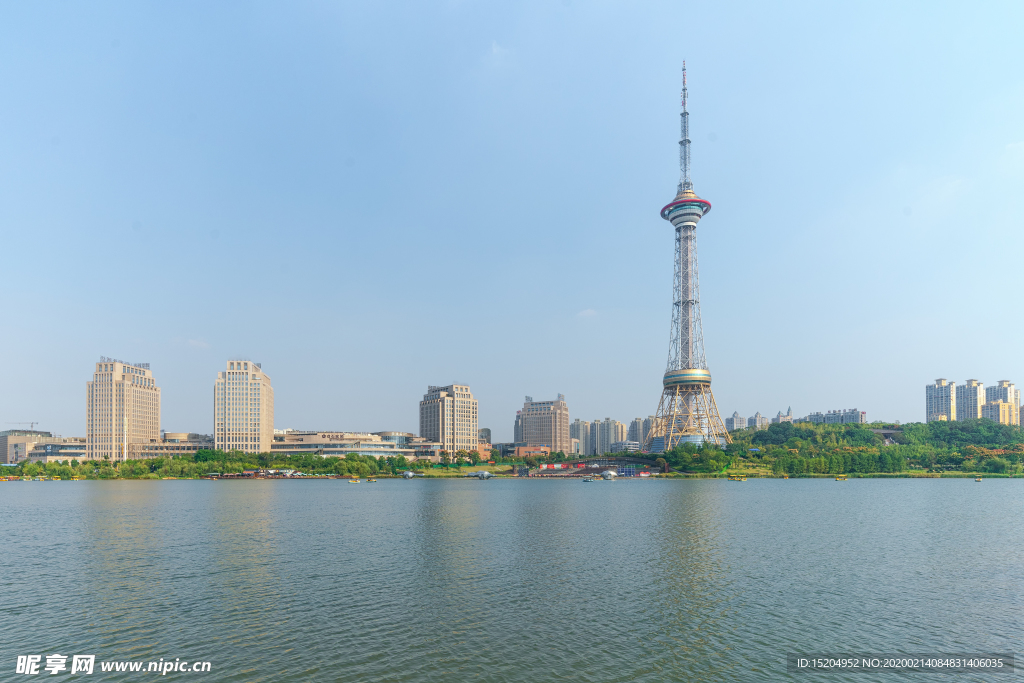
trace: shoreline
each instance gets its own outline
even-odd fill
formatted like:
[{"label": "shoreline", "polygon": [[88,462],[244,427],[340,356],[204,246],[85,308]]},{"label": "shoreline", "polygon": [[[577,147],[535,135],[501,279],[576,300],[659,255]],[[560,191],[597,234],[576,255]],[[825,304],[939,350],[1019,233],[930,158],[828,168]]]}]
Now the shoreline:
[{"label": "shoreline", "polygon": [[[366,477],[305,475],[301,476],[246,477],[235,476],[219,477],[84,477],[73,479],[68,478],[36,477],[0,478],[0,483],[59,481],[322,481],[326,480],[349,481],[356,480],[366,484]],[[791,479],[818,479],[827,480],[842,476],[848,479],[975,479],[1024,479],[1024,474],[982,473],[865,473],[776,475],[742,474],[746,479],[782,480]],[[641,477],[619,476],[616,480],[728,480],[729,474],[671,473]],[[506,480],[582,480],[582,476],[534,475],[523,477],[512,475],[493,475],[491,479]],[[438,475],[428,474],[415,479],[450,480],[477,479],[464,474]],[[400,475],[381,475],[369,477],[376,480],[391,479],[405,479]]]}]

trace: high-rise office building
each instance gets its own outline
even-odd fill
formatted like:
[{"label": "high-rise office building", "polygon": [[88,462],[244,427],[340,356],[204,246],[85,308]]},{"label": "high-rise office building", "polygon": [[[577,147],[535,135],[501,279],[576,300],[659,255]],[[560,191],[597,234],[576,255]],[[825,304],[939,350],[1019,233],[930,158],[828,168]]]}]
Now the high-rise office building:
[{"label": "high-rise office building", "polygon": [[493,443],[492,438],[491,428],[480,428],[478,431],[478,443],[489,444]]},{"label": "high-rise office building", "polygon": [[24,430],[8,430],[0,432],[0,463],[7,464],[14,464],[25,461],[29,454],[38,443],[52,443],[60,437],[55,437],[48,431]]},{"label": "high-rise office building", "polygon": [[739,429],[743,429],[747,427],[747,419],[740,416],[738,412],[734,411],[733,415],[725,419],[726,431],[733,431]]},{"label": "high-rise office building", "polygon": [[587,455],[601,455],[600,447],[601,437],[600,438],[601,425],[601,421],[596,419],[590,423],[590,434]]},{"label": "high-rise office building", "polygon": [[227,451],[239,451],[251,453],[271,453],[274,431],[274,394],[270,378],[262,371],[261,364],[243,360],[229,360],[226,365],[226,371],[219,372],[215,381],[214,402],[214,436],[216,449]]},{"label": "high-rise office building", "polygon": [[525,439],[524,416],[522,415],[522,411],[517,411],[514,424],[513,437],[513,442],[519,444],[525,444]]},{"label": "high-rise office building", "polygon": [[955,402],[956,420],[980,419],[982,415],[982,407],[986,401],[986,391],[984,385],[975,379],[968,379],[964,384],[955,386]]},{"label": "high-rise office building", "polygon": [[527,446],[549,446],[552,452],[570,453],[569,413],[564,395],[558,394],[557,400],[549,401],[533,401],[531,397],[526,397],[523,408],[519,413],[522,417],[524,440]]},{"label": "high-rise office building", "polygon": [[1008,380],[999,380],[996,386],[985,387],[985,402],[1003,401],[1013,406],[1013,416],[1010,421],[1004,424],[1019,424],[1020,398],[1020,391],[1015,389],[1015,385]]},{"label": "high-rise office building", "polygon": [[419,435],[430,441],[440,443],[442,450],[452,453],[462,450],[469,451],[477,449],[479,434],[477,410],[478,406],[468,386],[454,384],[446,386],[429,386],[428,390],[420,404],[420,428]]},{"label": "high-rise office building", "polygon": [[957,414],[955,382],[948,382],[943,378],[938,378],[933,385],[926,385],[926,422],[945,420],[949,421],[956,420]]},{"label": "high-rise office building", "polygon": [[160,441],[160,389],[156,385],[148,363],[130,363],[102,356],[100,362],[95,364],[93,380],[87,383],[87,412],[86,441],[87,457],[92,460],[122,461],[138,457],[141,446]]},{"label": "high-rise office building", "polygon": [[582,456],[590,455],[590,422],[581,420],[577,418],[570,425],[570,439],[574,439],[578,440],[578,453]]}]

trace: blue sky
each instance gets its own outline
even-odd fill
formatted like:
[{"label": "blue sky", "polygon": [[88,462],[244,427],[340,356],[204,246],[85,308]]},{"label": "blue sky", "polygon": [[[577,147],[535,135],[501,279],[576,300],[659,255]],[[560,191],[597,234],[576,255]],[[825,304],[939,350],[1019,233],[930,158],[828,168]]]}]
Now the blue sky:
[{"label": "blue sky", "polygon": [[698,228],[704,333],[715,392],[722,415],[860,408],[872,419],[922,420],[924,385],[936,378],[1024,381],[1018,270],[1024,207],[1024,48],[1021,4],[886,3],[472,2],[5,3],[0,8],[0,242],[3,258],[0,422],[29,421],[65,435],[85,434],[85,385],[100,354],[151,363],[163,396],[162,426],[169,431],[211,431],[213,379],[229,357],[259,360],[274,382],[278,428],[418,431],[418,403],[428,384],[469,383],[480,402],[480,424],[507,441],[524,394],[543,400],[564,392],[573,418],[627,420],[655,411],[667,354],[672,268],[672,230],[657,214],[676,190],[680,63],[688,65],[694,189],[715,207]]}]

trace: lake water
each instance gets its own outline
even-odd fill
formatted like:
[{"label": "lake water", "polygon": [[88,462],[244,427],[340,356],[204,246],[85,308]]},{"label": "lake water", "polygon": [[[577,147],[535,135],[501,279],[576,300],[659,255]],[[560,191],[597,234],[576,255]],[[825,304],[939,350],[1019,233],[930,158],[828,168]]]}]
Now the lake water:
[{"label": "lake water", "polygon": [[[96,654],[97,661],[178,659],[212,662],[212,673],[169,673],[168,678],[237,681],[652,681],[901,680],[897,674],[786,674],[787,652],[1024,652],[1024,480],[918,480],[625,480],[589,483],[551,480],[411,480],[352,484],[341,481],[149,481],[13,482],[0,484],[0,511],[6,527],[0,563],[4,579],[0,604],[0,680],[35,680],[14,673],[17,654]],[[1015,675],[912,674],[913,680],[1013,680]],[[143,674],[100,673],[87,680],[151,679]]]}]

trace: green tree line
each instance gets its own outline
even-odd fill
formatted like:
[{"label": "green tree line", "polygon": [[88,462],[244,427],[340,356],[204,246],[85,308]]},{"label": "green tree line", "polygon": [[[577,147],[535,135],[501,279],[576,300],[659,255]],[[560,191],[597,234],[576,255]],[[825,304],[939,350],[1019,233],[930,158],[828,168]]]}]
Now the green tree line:
[{"label": "green tree line", "polygon": [[[734,457],[759,460],[779,474],[897,473],[915,469],[937,472],[949,471],[1019,473],[1024,452],[1024,433],[1018,426],[1001,424],[985,419],[946,422],[914,423],[905,425],[873,424],[830,425],[805,423],[777,423],[764,430],[751,428],[730,432],[733,441],[725,452]],[[890,442],[872,429],[894,429]]]}]

